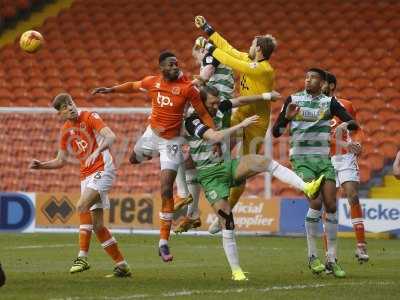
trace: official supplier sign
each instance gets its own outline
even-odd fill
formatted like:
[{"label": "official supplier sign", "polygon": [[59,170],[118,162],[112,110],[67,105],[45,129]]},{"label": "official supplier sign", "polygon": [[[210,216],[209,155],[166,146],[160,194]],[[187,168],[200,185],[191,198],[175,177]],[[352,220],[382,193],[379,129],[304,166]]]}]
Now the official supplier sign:
[{"label": "official supplier sign", "polygon": [[[242,197],[233,210],[235,225],[235,230],[245,232],[276,233],[279,231],[280,208],[279,199],[274,198],[270,199],[267,199],[259,197]],[[209,204],[205,199],[201,199],[199,208],[200,210],[200,215],[202,223],[200,230],[207,230],[209,226],[217,217]]]},{"label": "official supplier sign", "polygon": [[[364,218],[364,224],[366,231],[375,233],[400,230],[400,200],[382,199],[360,199],[362,209]],[[347,199],[339,199],[338,206],[338,217],[339,225],[352,228],[350,209]]]}]

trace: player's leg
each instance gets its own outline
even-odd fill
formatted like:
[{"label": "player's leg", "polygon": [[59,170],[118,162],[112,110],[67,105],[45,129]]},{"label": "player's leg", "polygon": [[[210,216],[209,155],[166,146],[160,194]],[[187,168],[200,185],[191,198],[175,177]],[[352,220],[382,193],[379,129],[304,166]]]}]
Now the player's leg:
[{"label": "player's leg", "polygon": [[[96,235],[98,240],[105,251],[111,258],[115,262],[115,267],[112,274],[106,277],[127,277],[131,276],[130,268],[119,249],[117,241],[112,235],[108,228],[104,226],[104,215],[103,208],[98,208],[94,207],[91,211],[93,222],[93,230]],[[99,199],[101,197],[99,193],[98,195]]]},{"label": "player's leg", "polygon": [[356,255],[360,263],[368,261],[369,259],[367,252],[364,223],[362,211],[358,195],[358,187],[359,183],[355,181],[345,181],[342,185],[350,206],[351,214],[351,218],[356,238],[357,242]]},{"label": "player's leg", "polygon": [[[232,208],[234,207],[239,200],[245,189],[245,184],[244,184],[234,187],[231,188],[229,198],[229,202]],[[242,122],[245,118],[239,110],[235,110],[237,111],[234,111],[231,117],[231,126],[234,126]],[[244,144],[245,142],[244,130],[241,130],[237,132],[236,137],[236,141],[237,143],[241,148],[239,152],[242,154],[244,153]],[[218,220],[217,220],[210,226],[209,231],[215,231],[212,229],[217,227],[214,227],[219,225]],[[248,142],[247,138],[246,142]]]},{"label": "player's leg", "polygon": [[[325,267],[318,256],[317,246],[317,242],[319,230],[319,225],[321,217],[321,210],[322,206],[321,195],[317,196],[319,197],[309,199],[309,208],[305,217],[305,226],[307,242],[308,256],[308,265],[313,273],[318,274],[324,271]],[[319,174],[316,173],[318,162],[313,160],[305,159],[291,159],[291,162],[296,174],[300,176],[304,181],[310,181],[318,177]]]},{"label": "player's leg", "polygon": [[239,258],[234,229],[235,229],[234,220],[232,212],[229,203],[225,200],[220,200],[212,204],[213,209],[219,220],[222,225],[222,239],[223,247],[226,257],[231,268],[232,274],[232,279],[236,281],[242,281],[247,279],[239,264]]},{"label": "player's leg", "polygon": [[342,278],[346,275],[344,271],[341,267],[337,262],[337,233],[338,229],[337,212],[336,185],[335,171],[332,164],[330,159],[321,159],[319,163],[319,169],[321,173],[325,175],[326,180],[321,190],[323,202],[325,208],[326,214],[325,230],[327,243],[326,265],[327,273],[331,272],[337,277]]},{"label": "player's leg", "polygon": [[235,180],[242,180],[263,172],[268,172],[279,180],[292,186],[299,190],[303,191],[309,198],[314,198],[317,194],[319,190],[320,185],[322,181],[322,176],[317,180],[306,183],[293,171],[279,164],[277,161],[269,159],[264,156],[260,155],[250,154],[251,155],[246,155],[240,158],[240,161],[235,174]]},{"label": "player's leg", "polygon": [[185,217],[181,221],[175,229],[174,232],[179,233],[185,232],[193,228],[197,228],[201,226],[201,222],[198,207],[200,192],[200,185],[197,179],[197,172],[195,168],[194,163],[189,155],[189,158],[185,161],[186,173],[186,180],[190,195],[192,195],[192,202],[187,205],[187,213]]},{"label": "player's leg", "polygon": [[[79,231],[79,250],[78,255],[70,269],[70,273],[72,274],[85,271],[91,268],[88,262],[88,254],[91,238],[93,228],[93,224],[90,211],[89,210],[90,204],[82,202],[85,201],[89,201],[83,197],[88,184],[91,179],[91,175],[81,182],[81,197],[78,202],[77,206],[79,209],[78,211],[82,210],[82,207],[85,207],[84,211],[79,212],[79,218],[80,222]],[[95,202],[97,200],[91,200],[91,202]]]},{"label": "player's leg", "polygon": [[6,281],[6,276],[1,264],[0,262],[0,287],[4,285]]},{"label": "player's leg", "polygon": [[177,195],[174,200],[174,211],[177,211],[181,209],[193,201],[192,195],[190,194],[186,180],[186,175],[187,171],[184,163],[179,166],[177,173],[176,179]]},{"label": "player's leg", "polygon": [[158,155],[157,146],[156,142],[158,137],[153,133],[150,127],[151,126],[148,126],[143,134],[136,143],[132,152],[129,158],[130,163],[133,164],[139,164],[144,161],[149,160],[153,157]]},{"label": "player's leg", "polygon": [[160,156],[160,160],[161,174],[160,178],[161,182],[161,200],[162,202],[160,216],[160,231],[159,250],[159,254],[164,262],[172,261],[173,257],[171,253],[168,245],[174,209],[173,186],[179,166],[183,163],[182,144],[182,138],[177,138],[169,140],[158,138],[158,145]]}]

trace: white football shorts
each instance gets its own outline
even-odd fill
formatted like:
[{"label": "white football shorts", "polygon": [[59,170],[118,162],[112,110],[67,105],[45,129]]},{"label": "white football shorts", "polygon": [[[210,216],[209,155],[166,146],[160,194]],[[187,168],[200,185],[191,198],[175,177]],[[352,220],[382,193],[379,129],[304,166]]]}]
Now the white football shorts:
[{"label": "white football shorts", "polygon": [[356,182],[360,182],[359,166],[358,166],[356,154],[350,153],[341,155],[336,155],[331,157],[331,161],[334,167],[336,175],[336,187],[340,187],[344,183],[350,181]]}]

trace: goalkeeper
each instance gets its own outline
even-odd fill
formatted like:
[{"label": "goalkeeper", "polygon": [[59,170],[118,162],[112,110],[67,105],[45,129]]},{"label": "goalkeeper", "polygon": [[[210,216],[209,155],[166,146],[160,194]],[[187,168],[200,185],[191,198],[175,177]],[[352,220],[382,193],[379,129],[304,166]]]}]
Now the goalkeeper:
[{"label": "goalkeeper", "polygon": [[[253,40],[248,53],[238,51],[234,48],[217,32],[212,28],[202,16],[196,16],[195,21],[196,27],[200,28],[209,36],[210,44],[204,38],[202,46],[215,58],[221,63],[240,73],[240,96],[245,96],[258,95],[263,93],[270,92],[274,89],[274,82],[275,72],[268,60],[277,46],[276,40],[273,36],[269,35],[256,36]],[[259,101],[252,104],[240,107],[232,114],[231,122],[231,126],[235,126],[247,118],[255,114],[260,117],[258,122],[243,129],[243,155],[259,153],[262,144],[266,133],[269,126],[271,105],[269,101]],[[238,201],[244,190],[244,185],[231,189],[230,198],[230,204],[232,208]],[[218,223],[214,224],[218,227]]]}]

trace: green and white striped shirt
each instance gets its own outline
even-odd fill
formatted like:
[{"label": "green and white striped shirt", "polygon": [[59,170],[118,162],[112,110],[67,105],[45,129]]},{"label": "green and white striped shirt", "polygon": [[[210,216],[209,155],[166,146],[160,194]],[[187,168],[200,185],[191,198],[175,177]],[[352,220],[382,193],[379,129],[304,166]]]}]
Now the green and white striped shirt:
[{"label": "green and white striped shirt", "polygon": [[[185,119],[185,128],[188,134],[186,137],[190,148],[190,154],[194,162],[197,169],[203,169],[218,164],[226,159],[230,159],[229,138],[225,141],[221,143],[213,143],[204,139],[203,140],[203,135],[209,128],[200,119],[195,113]],[[232,103],[229,101],[223,101],[219,106],[219,110],[214,118],[215,130],[220,130],[225,128],[223,121],[225,114],[230,112],[232,108]]]},{"label": "green and white striped shirt", "polygon": [[[290,123],[290,156],[292,160],[298,157],[310,156],[329,157],[330,151],[330,120],[335,116],[339,117],[344,123],[353,119],[346,111],[342,105],[333,97],[328,97],[323,94],[313,97],[305,91],[303,91],[292,95],[287,99],[273,128],[273,133],[274,137],[279,137],[283,132],[286,125]],[[293,103],[300,107],[300,111],[292,121],[285,119],[286,110],[289,103]]]}]

